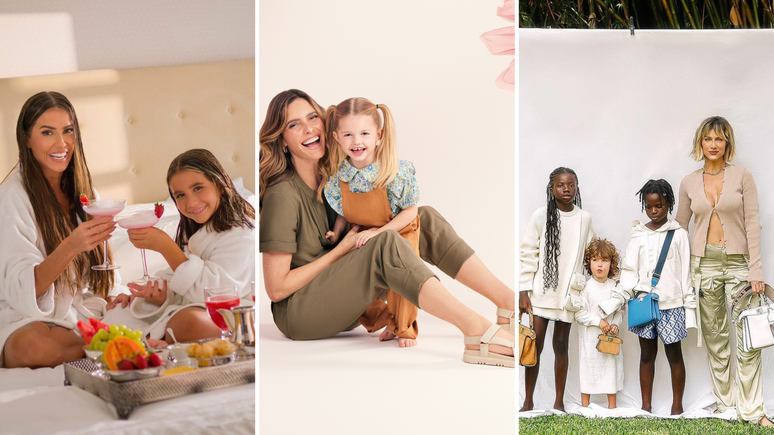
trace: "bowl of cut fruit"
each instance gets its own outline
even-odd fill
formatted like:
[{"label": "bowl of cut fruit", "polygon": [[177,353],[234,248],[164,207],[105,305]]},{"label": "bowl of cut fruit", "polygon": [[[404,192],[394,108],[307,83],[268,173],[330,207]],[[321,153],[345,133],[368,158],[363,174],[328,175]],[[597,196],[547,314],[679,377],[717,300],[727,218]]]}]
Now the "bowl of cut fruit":
[{"label": "bowl of cut fruit", "polygon": [[[78,327],[87,344],[84,349],[88,358],[94,362],[98,368],[93,374],[103,376],[107,375],[112,381],[121,382],[158,377],[163,370],[163,360],[160,355],[146,349],[141,340],[142,332],[138,330],[131,330],[123,325],[107,325],[95,319],[89,319],[89,323],[78,321]],[[108,370],[102,371],[103,366]]]}]

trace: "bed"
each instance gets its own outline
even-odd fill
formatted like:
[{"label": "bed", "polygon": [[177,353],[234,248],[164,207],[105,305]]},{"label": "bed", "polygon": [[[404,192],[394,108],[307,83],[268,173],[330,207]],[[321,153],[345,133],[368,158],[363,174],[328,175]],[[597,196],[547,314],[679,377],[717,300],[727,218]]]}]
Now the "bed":
[{"label": "bed", "polygon": [[[0,80],[0,172],[8,172],[16,162],[18,154],[15,137],[15,125],[19,110],[26,99],[38,91],[55,90],[64,94],[72,101],[79,117],[86,156],[95,185],[103,198],[127,198],[126,213],[143,209],[152,209],[154,201],[165,202],[165,213],[157,226],[173,236],[179,216],[168,194],[165,182],[167,165],[176,155],[190,148],[207,148],[213,152],[233,178],[241,194],[255,205],[254,60],[247,60],[167,67],[93,71],[68,74]],[[230,434],[255,434],[255,383],[176,398],[139,407],[125,420],[119,420],[113,407],[97,397],[76,387],[64,385],[64,369],[61,365],[54,368],[32,369],[0,369],[0,434],[145,434],[149,433]],[[110,241],[123,282],[142,277],[140,252],[128,242],[125,230],[118,228]],[[149,251],[147,257],[150,273],[166,267],[161,255]]]}]

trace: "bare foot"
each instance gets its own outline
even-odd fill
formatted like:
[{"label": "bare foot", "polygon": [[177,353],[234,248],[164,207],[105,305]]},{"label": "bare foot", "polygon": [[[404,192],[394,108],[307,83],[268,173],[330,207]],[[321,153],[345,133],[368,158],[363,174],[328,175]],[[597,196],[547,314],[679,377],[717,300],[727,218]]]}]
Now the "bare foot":
[{"label": "bare foot", "polygon": [[645,406],[643,405],[641,409],[649,413],[651,413],[651,408],[652,410],[651,406]]},{"label": "bare foot", "polygon": [[563,402],[555,402],[553,409],[559,410],[563,412],[565,412],[565,410]]},{"label": "bare foot", "polygon": [[510,327],[510,319],[506,317],[498,316],[497,316],[496,324],[502,328],[509,329]]},{"label": "bare foot", "polygon": [[379,337],[379,341],[388,341],[393,339],[396,337],[395,334],[390,331],[389,328],[385,328],[382,332]]},{"label": "bare foot", "polygon": [[147,339],[148,345],[153,348],[162,347],[169,345],[168,344],[168,343],[163,340],[157,340],[149,338]]},{"label": "bare foot", "polygon": [[417,345],[417,340],[408,338],[399,337],[398,339],[399,343],[399,347],[413,347]]},{"label": "bare foot", "polygon": [[527,402],[526,398],[524,403],[522,407],[519,411],[519,412],[523,412],[530,411],[534,409],[534,403],[530,401],[531,402]]},{"label": "bare foot", "polygon": [[763,427],[773,427],[774,425],[766,416],[762,416],[758,423],[758,424]]},{"label": "bare foot", "polygon": [[673,404],[671,410],[671,415],[680,415],[683,413],[683,409],[682,404]]},{"label": "bare foot", "polygon": [[[516,307],[515,292],[508,292],[507,299],[503,305],[496,305],[499,307],[509,310],[513,311]],[[504,328],[509,328],[511,318],[499,316],[497,316],[496,323],[500,326]],[[517,311],[513,314],[512,318],[516,318]]]}]

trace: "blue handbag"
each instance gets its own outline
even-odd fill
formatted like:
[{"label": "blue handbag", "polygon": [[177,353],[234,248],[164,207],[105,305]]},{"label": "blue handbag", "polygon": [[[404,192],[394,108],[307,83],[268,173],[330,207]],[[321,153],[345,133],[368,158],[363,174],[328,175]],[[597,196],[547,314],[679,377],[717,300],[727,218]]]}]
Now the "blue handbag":
[{"label": "blue handbag", "polygon": [[641,292],[628,302],[628,320],[629,328],[646,326],[657,322],[661,319],[661,315],[658,304],[659,296],[652,291],[658,283],[675,230],[668,230],[664,243],[661,250],[657,264],[652,276],[651,283],[651,292],[647,293]]},{"label": "blue handbag", "polygon": [[659,295],[655,293],[649,293],[639,292],[641,294],[628,302],[628,322],[629,328],[649,325],[657,322],[661,319],[661,314],[658,305]]}]

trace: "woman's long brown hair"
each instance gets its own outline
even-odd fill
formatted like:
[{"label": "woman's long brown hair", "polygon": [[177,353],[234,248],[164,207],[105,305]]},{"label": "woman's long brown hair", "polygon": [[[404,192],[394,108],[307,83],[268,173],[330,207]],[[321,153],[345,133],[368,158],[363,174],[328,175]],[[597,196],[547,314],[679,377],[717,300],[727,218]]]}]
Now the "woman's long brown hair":
[{"label": "woman's long brown hair", "polygon": [[[44,243],[46,254],[50,255],[77,226],[79,218],[82,222],[93,219],[82,210],[78,197],[82,192],[90,198],[94,197],[92,180],[85,160],[78,120],[73,106],[65,96],[57,92],[41,92],[30,97],[22,108],[17,122],[16,133],[19,152],[19,165],[23,184],[32,205],[39,233]],[[75,136],[75,145],[71,159],[60,180],[60,186],[68,201],[68,213],[64,211],[57,200],[53,188],[45,177],[39,164],[28,145],[33,126],[41,115],[52,108],[60,108],[68,112],[73,124]],[[114,271],[91,272],[90,266],[103,263],[103,244],[99,244],[93,251],[78,253],[74,259],[57,278],[54,284],[58,293],[66,291],[71,294],[75,294],[83,283],[88,282],[88,286],[97,297],[105,298],[114,285]],[[112,261],[112,252],[108,246],[108,259]],[[71,282],[70,276],[75,278],[75,283]]]},{"label": "woman's long brown hair", "polygon": [[[262,199],[266,189],[270,186],[291,178],[295,172],[290,152],[283,152],[282,136],[287,120],[287,108],[290,103],[299,98],[306,100],[323,120],[326,112],[317,102],[304,92],[296,89],[291,89],[279,93],[271,101],[267,109],[266,117],[260,129],[259,174],[259,210],[262,206]],[[326,143],[325,153],[318,163],[319,172],[323,176],[317,192],[317,198],[321,201],[322,190],[328,177],[331,173],[329,151]]]}]

